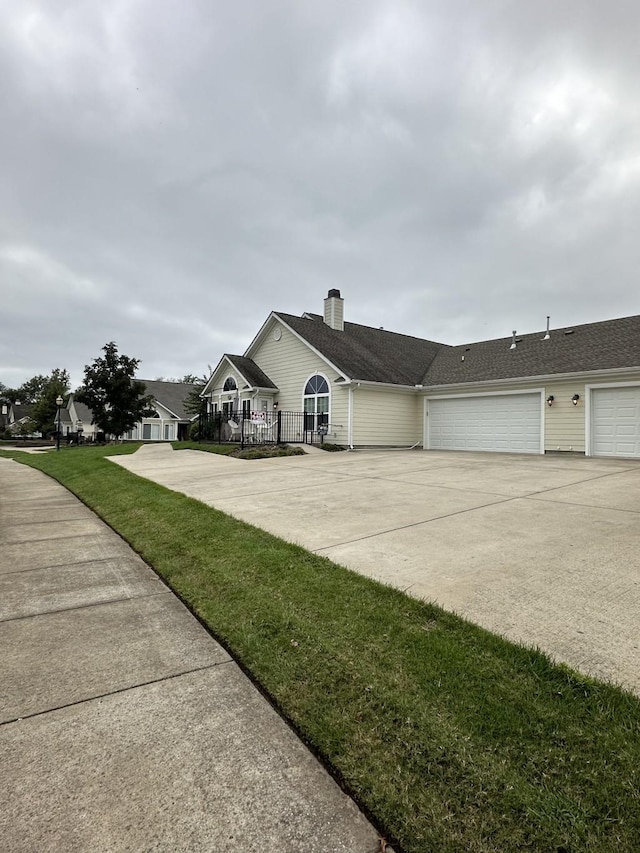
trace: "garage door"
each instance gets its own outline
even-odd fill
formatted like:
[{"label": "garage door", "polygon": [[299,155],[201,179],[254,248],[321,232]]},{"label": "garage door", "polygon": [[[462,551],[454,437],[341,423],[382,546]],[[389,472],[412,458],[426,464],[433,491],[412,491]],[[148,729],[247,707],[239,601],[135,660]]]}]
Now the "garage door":
[{"label": "garage door", "polygon": [[592,454],[605,456],[640,457],[640,386],[593,389],[591,393],[592,429]]},{"label": "garage door", "polygon": [[535,453],[541,453],[541,393],[498,395],[443,399],[430,399],[428,405],[428,448],[433,449]]}]

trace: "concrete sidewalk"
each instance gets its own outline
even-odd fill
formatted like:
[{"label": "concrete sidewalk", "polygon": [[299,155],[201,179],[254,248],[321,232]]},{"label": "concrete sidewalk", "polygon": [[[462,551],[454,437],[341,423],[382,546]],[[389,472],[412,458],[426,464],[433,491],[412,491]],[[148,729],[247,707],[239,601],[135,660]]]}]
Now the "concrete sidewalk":
[{"label": "concrete sidewalk", "polygon": [[380,849],[379,835],[221,648],[133,551],[76,498],[42,473],[0,458],[0,750],[2,773],[0,792],[0,847],[13,851],[119,851],[130,850],[300,853],[371,853]]}]

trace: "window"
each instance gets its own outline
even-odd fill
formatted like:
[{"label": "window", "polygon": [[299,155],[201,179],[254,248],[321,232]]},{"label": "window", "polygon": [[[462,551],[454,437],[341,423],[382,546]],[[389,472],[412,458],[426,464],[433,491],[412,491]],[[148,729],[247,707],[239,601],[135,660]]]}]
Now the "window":
[{"label": "window", "polygon": [[305,430],[317,431],[318,427],[324,425],[328,425],[329,417],[329,386],[325,377],[320,374],[316,374],[307,381],[305,386],[304,393]]},{"label": "window", "polygon": [[174,431],[174,424],[164,424],[164,440],[170,441],[174,440],[175,436]]},{"label": "window", "polygon": [[231,376],[226,379],[223,387],[223,391],[225,392],[237,390],[237,385],[235,379]]},{"label": "window", "polygon": [[155,441],[160,440],[160,424],[155,424],[143,423],[143,434],[142,436],[143,440],[153,440]]},{"label": "window", "polygon": [[244,399],[242,402],[242,414],[244,419],[249,419],[251,411],[251,399]]}]

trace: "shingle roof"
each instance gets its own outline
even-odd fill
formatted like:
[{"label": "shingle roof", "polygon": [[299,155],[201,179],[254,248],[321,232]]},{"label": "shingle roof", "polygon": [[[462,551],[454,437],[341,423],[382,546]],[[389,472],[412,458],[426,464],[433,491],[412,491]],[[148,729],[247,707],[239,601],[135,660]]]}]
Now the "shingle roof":
[{"label": "shingle roof", "polygon": [[345,322],[343,331],[332,329],[319,315],[307,314],[303,317],[276,312],[279,317],[350,379],[411,386],[421,383],[423,376],[442,345],[434,342],[381,329]]},{"label": "shingle roof", "polygon": [[635,316],[551,330],[549,339],[544,341],[545,331],[518,336],[516,349],[511,350],[512,337],[456,346],[442,346],[423,377],[422,384],[431,386],[593,371],[600,370],[640,367],[640,316]]},{"label": "shingle roof", "polygon": [[432,386],[625,368],[640,367],[640,315],[559,329],[551,329],[549,340],[544,340],[545,331],[517,336],[517,349],[511,350],[512,337],[453,346],[351,323],[345,323],[343,331],[332,329],[319,314],[306,314],[302,317],[276,312],[277,316],[351,379],[395,384]]},{"label": "shingle roof", "polygon": [[253,360],[245,356],[234,355],[225,353],[225,357],[230,361],[248,382],[252,386],[262,388],[271,388],[276,389],[277,387]]},{"label": "shingle roof", "polygon": [[147,387],[145,393],[153,396],[156,401],[173,413],[181,420],[189,420],[192,416],[185,412],[184,407],[184,403],[189,393],[198,386],[192,384],[162,381],[141,379],[140,381]]},{"label": "shingle roof", "polygon": [[93,414],[89,408],[85,404],[77,402],[74,397],[75,410],[78,416],[81,421],[85,424],[91,424],[93,416]]},{"label": "shingle roof", "polygon": [[33,404],[29,404],[13,403],[10,412],[13,416],[14,422],[17,422],[24,418],[31,417],[33,409]]}]

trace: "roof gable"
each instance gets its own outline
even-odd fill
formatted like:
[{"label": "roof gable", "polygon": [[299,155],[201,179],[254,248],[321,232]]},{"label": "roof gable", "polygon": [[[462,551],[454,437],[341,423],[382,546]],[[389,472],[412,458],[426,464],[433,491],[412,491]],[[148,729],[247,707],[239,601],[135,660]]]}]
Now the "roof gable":
[{"label": "roof gable", "polygon": [[193,384],[141,379],[140,381],[146,386],[145,394],[152,395],[156,401],[172,415],[181,420],[189,420],[193,417],[185,411],[184,406],[186,400],[190,392],[194,390],[197,386]]},{"label": "roof gable", "polygon": [[212,373],[202,392],[202,396],[211,392],[216,386],[218,378],[227,377],[231,370],[236,372],[247,387],[268,388],[277,389],[277,387],[252,359],[244,356],[225,353]]}]

